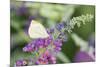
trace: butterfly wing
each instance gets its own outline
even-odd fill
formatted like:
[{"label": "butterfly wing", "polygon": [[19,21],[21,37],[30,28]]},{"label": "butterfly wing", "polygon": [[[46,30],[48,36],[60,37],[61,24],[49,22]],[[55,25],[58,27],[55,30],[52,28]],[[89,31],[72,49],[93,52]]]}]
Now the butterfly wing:
[{"label": "butterfly wing", "polygon": [[28,33],[31,38],[45,38],[49,37],[49,36],[46,30],[43,25],[39,23],[36,21],[32,20],[29,28]]}]

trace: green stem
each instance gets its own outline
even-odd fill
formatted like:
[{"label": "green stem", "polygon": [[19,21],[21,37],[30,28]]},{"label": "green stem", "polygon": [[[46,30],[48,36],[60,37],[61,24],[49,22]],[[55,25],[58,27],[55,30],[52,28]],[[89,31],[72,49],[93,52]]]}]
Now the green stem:
[{"label": "green stem", "polygon": [[88,42],[87,42],[78,36],[77,34],[73,33],[72,32],[71,36],[74,41],[76,45],[80,47],[80,50],[84,51],[88,51],[89,46],[88,48]]},{"label": "green stem", "polygon": [[57,58],[61,60],[62,62],[67,63],[71,62],[67,56],[64,56],[66,55],[62,52],[58,52],[60,53],[57,53]]}]

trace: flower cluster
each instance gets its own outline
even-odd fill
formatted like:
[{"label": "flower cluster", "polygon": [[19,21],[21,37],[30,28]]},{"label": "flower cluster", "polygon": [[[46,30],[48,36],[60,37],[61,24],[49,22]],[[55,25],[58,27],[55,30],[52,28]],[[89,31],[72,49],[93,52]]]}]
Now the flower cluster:
[{"label": "flower cluster", "polygon": [[28,64],[27,60],[19,59],[21,60],[17,60],[16,62],[16,66],[26,66]]},{"label": "flower cluster", "polygon": [[87,52],[83,51],[78,51],[75,56],[74,58],[74,62],[87,62],[94,61],[94,60]]},{"label": "flower cluster", "polygon": [[48,38],[44,39],[41,38],[34,40],[23,48],[23,51],[26,52],[31,52],[39,50],[39,48],[45,48],[50,44],[51,40],[51,38]]},{"label": "flower cluster", "polygon": [[[66,34],[65,36],[63,29],[64,28],[64,24],[62,23],[59,24],[57,24],[55,28],[49,29],[48,28],[47,32],[49,35],[49,37],[47,38],[41,38],[35,39],[23,48],[23,51],[26,52],[31,52],[33,55],[35,52],[35,56],[37,56],[35,58],[37,59],[33,60],[35,62],[32,64],[55,64],[56,62],[56,53],[60,51],[61,49],[62,43],[67,40]],[[17,62],[16,60],[16,65],[21,66],[27,65],[25,64],[24,65],[22,60],[18,60]],[[29,60],[28,63],[27,64],[29,64]]]},{"label": "flower cluster", "polygon": [[47,50],[47,52],[46,50],[44,54],[43,52],[43,55],[39,57],[37,61],[35,63],[36,65],[41,64],[55,64],[56,63],[56,59],[55,56],[51,55],[50,51]]},{"label": "flower cluster", "polygon": [[[47,38],[41,38],[35,39],[30,43],[23,48],[24,53],[25,52],[29,52],[33,54],[34,54],[35,58],[35,59],[32,60],[35,61],[31,63],[36,64],[51,64],[56,63],[56,53],[60,51],[61,49],[62,43],[66,41],[67,41],[67,35],[65,35],[65,33],[66,31],[71,32],[75,25],[75,24],[79,27],[81,23],[85,24],[83,23],[88,22],[93,19],[93,16],[91,15],[86,14],[88,15],[83,15],[75,18],[75,16],[72,20],[68,21],[65,20],[58,24],[53,28],[47,30],[47,32],[49,35],[49,37]],[[22,61],[18,62],[20,61],[16,61],[16,65],[22,66],[21,65],[23,66],[23,62]],[[28,60],[28,64],[29,66],[29,62]]]}]

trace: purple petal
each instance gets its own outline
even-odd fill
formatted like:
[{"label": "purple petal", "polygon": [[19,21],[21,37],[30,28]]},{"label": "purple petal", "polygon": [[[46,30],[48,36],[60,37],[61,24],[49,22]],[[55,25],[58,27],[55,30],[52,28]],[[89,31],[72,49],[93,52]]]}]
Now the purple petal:
[{"label": "purple petal", "polygon": [[94,61],[88,54],[88,53],[80,51],[77,53],[76,54],[74,58],[74,62],[89,62]]}]

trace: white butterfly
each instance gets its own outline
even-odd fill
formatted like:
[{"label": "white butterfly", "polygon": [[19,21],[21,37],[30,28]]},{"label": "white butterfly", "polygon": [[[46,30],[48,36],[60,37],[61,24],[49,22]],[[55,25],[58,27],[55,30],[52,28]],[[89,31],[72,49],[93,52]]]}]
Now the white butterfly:
[{"label": "white butterfly", "polygon": [[29,28],[28,33],[31,38],[45,38],[49,37],[49,36],[46,30],[43,25],[36,21],[32,20],[30,25]]}]

